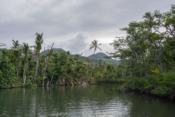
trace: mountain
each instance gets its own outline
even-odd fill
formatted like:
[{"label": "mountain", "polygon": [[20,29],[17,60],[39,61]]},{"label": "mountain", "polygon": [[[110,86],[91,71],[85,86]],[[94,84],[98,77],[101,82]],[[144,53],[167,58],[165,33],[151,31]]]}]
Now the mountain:
[{"label": "mountain", "polygon": [[113,59],[104,53],[100,52],[89,56],[87,57],[92,61],[96,63],[101,62],[102,62],[110,64],[117,64],[120,62],[118,61]]},{"label": "mountain", "polygon": [[[62,53],[66,52],[64,49],[60,48],[53,48],[53,53]],[[41,51],[41,55],[46,55],[49,51],[50,50],[46,50],[42,52]]]},{"label": "mountain", "polygon": [[88,56],[89,59],[110,59],[110,57],[105,54],[101,52]]},{"label": "mountain", "polygon": [[[103,63],[113,64],[117,64],[120,62],[111,58],[107,55],[105,53],[99,52],[100,53],[93,54],[87,57],[79,55],[72,55],[74,56],[78,56],[79,59],[83,61],[85,61],[89,60],[94,63],[98,63],[102,62]],[[53,48],[53,53],[64,53],[68,51],[63,50],[65,49],[59,48]],[[42,52],[41,51],[41,55],[46,55],[49,51],[50,50],[46,50]]]}]

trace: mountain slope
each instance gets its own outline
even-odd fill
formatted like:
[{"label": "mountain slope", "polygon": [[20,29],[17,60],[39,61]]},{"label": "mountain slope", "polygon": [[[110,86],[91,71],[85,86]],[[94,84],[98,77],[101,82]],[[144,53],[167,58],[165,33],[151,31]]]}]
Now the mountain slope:
[{"label": "mountain slope", "polygon": [[[103,63],[114,64],[118,64],[119,61],[117,61],[111,58],[107,55],[105,53],[99,52],[100,53],[93,54],[87,57],[79,55],[72,55],[74,56],[78,56],[78,57],[81,61],[85,61],[89,60],[93,63],[98,63],[102,62]],[[64,53],[68,51],[63,50],[65,49],[59,48],[53,48],[53,53]],[[41,55],[46,55],[49,51],[50,50],[46,50],[42,52]]]},{"label": "mountain slope", "polygon": [[100,62],[111,64],[118,64],[118,61],[115,60],[111,58],[107,55],[104,53],[100,52],[89,56],[87,57],[92,61],[97,63]]},{"label": "mountain slope", "polygon": [[[53,48],[53,53],[62,53],[66,52],[64,49],[60,48]],[[41,55],[46,55],[49,51],[50,50],[46,50],[42,52],[41,51]]]},{"label": "mountain slope", "polygon": [[110,59],[110,57],[105,54],[101,52],[88,56],[89,59]]}]

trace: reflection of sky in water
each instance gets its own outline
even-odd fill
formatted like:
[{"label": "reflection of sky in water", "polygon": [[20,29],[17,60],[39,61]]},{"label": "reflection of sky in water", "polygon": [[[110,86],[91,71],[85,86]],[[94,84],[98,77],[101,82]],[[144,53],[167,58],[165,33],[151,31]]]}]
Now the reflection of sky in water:
[{"label": "reflection of sky in water", "polygon": [[58,112],[56,108],[51,111],[51,113],[41,113],[44,112],[44,108],[41,107],[40,113],[38,113],[38,116],[43,117],[48,117],[46,116],[53,117],[129,117],[130,115],[130,111],[131,103],[127,102],[122,102],[122,100],[113,100],[115,99],[111,100],[107,103],[103,104],[98,104],[98,102],[89,100],[81,100],[80,104],[78,106],[73,104],[74,103],[69,103],[67,108],[66,111],[67,112]]},{"label": "reflection of sky in water", "polygon": [[130,106],[132,104],[128,103],[125,103],[118,100],[112,100],[107,103],[103,105],[102,103],[102,105],[98,105],[97,102],[92,101],[94,102],[88,101],[87,100],[82,102],[81,102],[79,107],[70,106],[68,109],[69,112],[68,116],[73,117],[71,116],[76,117],[124,117],[129,116]]}]

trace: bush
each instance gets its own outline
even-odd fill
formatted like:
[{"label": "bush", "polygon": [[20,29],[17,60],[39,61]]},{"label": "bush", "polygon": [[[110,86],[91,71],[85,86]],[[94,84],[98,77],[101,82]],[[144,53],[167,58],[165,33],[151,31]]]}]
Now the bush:
[{"label": "bush", "polygon": [[170,90],[171,89],[165,86],[157,86],[159,87],[155,87],[151,92],[152,94],[162,96],[168,96]]},{"label": "bush", "polygon": [[166,72],[168,73],[164,73],[160,75],[156,75],[142,78],[126,78],[126,80],[125,87],[129,90],[134,90],[136,91],[149,93],[154,95],[163,96],[168,96],[170,97],[173,92],[174,90],[175,92],[175,73],[173,72]]}]

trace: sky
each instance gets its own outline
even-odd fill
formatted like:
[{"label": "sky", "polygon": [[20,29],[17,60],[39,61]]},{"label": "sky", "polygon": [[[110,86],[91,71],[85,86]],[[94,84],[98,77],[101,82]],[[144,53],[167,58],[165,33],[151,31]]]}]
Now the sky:
[{"label": "sky", "polygon": [[89,49],[89,45],[92,40],[97,40],[102,43],[102,47],[103,51],[108,52],[113,51],[112,47],[107,43],[110,43],[119,36],[125,36],[125,32],[122,32],[120,29],[127,26],[129,22],[141,19],[145,12],[157,10],[163,11],[168,11],[173,3],[173,0],[0,0],[0,43],[6,43],[8,48],[11,46],[12,40],[19,40],[21,43],[26,42],[30,44],[34,44],[35,32],[44,33],[44,42],[43,47],[46,48],[54,42],[54,48],[62,48],[71,52],[75,54],[79,54],[83,52],[84,55],[88,55],[92,53]]}]

